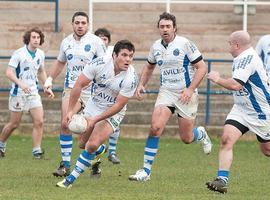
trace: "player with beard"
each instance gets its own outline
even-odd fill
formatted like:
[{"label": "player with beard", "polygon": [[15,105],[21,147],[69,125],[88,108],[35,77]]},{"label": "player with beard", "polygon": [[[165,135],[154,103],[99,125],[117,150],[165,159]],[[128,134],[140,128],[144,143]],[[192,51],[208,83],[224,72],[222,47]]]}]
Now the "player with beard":
[{"label": "player with beard", "polygon": [[176,19],[174,15],[164,12],[166,13],[161,14],[157,25],[160,33],[161,39],[155,41],[152,47],[151,47],[147,62],[142,71],[140,80],[135,94],[139,100],[143,99],[142,93],[145,89],[145,86],[149,80],[156,66],[160,69],[160,87],[154,110],[152,116],[151,128],[146,143],[144,154],[144,159],[143,168],[139,170],[133,175],[129,175],[129,180],[140,181],[146,181],[150,179],[151,169],[158,150],[159,139],[166,125],[172,114],[176,113],[178,118],[179,134],[182,141],[187,144],[193,143],[198,141],[202,145],[204,153],[207,154],[211,153],[212,144],[204,128],[205,127],[195,127],[195,119],[197,114],[198,102],[198,93],[197,88],[201,82],[206,73],[207,69],[201,54],[195,44],[186,38],[183,37],[176,34],[177,29],[176,24]]},{"label": "player with beard", "polygon": [[[69,100],[71,91],[77,79],[82,72],[87,63],[91,62],[94,58],[105,55],[106,48],[102,40],[98,37],[88,31],[89,24],[89,20],[88,15],[84,12],[75,12],[72,18],[73,33],[64,38],[62,42],[60,47],[60,51],[56,61],[52,67],[50,71],[49,76],[44,85],[45,88],[52,88],[52,82],[62,71],[66,67],[66,74],[64,84],[64,90],[62,98],[61,128],[60,137],[59,136],[61,150],[62,160],[60,163],[60,167],[52,174],[58,177],[66,176],[70,174],[70,165],[72,149],[72,145],[73,141],[72,136],[68,128],[63,121],[66,117]],[[83,106],[88,99],[91,94],[91,90],[90,86],[84,89],[81,95],[79,100],[76,104],[76,110],[80,111]]]}]

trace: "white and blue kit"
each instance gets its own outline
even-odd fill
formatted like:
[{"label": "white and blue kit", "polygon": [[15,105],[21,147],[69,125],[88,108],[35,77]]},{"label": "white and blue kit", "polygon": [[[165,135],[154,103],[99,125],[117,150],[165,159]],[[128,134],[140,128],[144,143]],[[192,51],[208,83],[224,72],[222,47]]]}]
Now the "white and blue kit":
[{"label": "white and blue kit", "polygon": [[270,75],[270,34],[268,35],[264,35],[266,36],[261,37],[256,46],[256,50],[263,62],[265,68],[268,74]]},{"label": "white and blue kit", "polygon": [[227,117],[227,120],[231,119],[236,121],[247,127],[250,130],[260,137],[265,140],[270,140],[270,85],[269,78],[264,67],[262,62],[255,50],[251,47],[234,58],[232,68],[232,77],[237,81],[242,84],[243,88],[241,90],[233,92],[234,100],[234,105],[231,111]]},{"label": "white and blue kit", "polygon": [[[110,107],[111,107],[115,104],[117,96],[120,94],[121,95],[129,98],[133,96],[137,86],[137,75],[134,68],[130,65],[127,71],[121,71],[119,74],[115,75],[114,69],[113,58],[110,56],[104,56],[96,59],[91,63],[87,64],[83,72],[84,75],[90,80],[95,80],[95,88],[91,96],[88,101],[84,110],[86,116],[95,116],[100,114],[105,111]],[[124,107],[119,113],[107,119],[112,126],[114,130],[118,127],[124,116],[126,108]]]},{"label": "white and blue kit", "polygon": [[162,39],[157,40],[153,45],[150,50],[148,58],[148,62],[151,64],[155,64],[160,70],[160,90],[155,106],[163,105],[175,107],[178,114],[185,118],[195,118],[197,113],[198,101],[197,89],[191,98],[191,101],[187,105],[183,105],[179,100],[180,95],[183,90],[189,86],[193,78],[196,71],[195,67],[190,64],[195,64],[202,60],[202,56],[200,52],[193,42],[183,37],[176,35],[173,41],[166,46],[163,44]]},{"label": "white and blue kit", "polygon": [[31,94],[25,94],[23,90],[17,84],[13,82],[11,88],[10,92],[9,109],[12,111],[19,111],[28,110],[37,107],[41,107],[42,105],[40,97],[38,93],[38,77],[37,79],[38,70],[42,67],[44,67],[45,54],[42,50],[38,49],[34,52],[30,52],[25,44],[25,46],[15,51],[12,56],[9,62],[9,67],[15,68],[16,77],[22,81],[31,89]]},{"label": "white and blue kit", "polygon": [[[65,88],[73,88],[74,85],[77,79],[83,70],[87,63],[91,62],[94,58],[99,57],[105,55],[106,51],[106,48],[103,41],[98,37],[95,35],[88,32],[82,37],[81,37],[79,41],[75,40],[73,34],[71,34],[65,38],[62,42],[60,47],[60,51],[57,59],[62,62],[66,62],[67,63],[67,67],[64,85]],[[87,94],[87,89],[86,92]]]}]

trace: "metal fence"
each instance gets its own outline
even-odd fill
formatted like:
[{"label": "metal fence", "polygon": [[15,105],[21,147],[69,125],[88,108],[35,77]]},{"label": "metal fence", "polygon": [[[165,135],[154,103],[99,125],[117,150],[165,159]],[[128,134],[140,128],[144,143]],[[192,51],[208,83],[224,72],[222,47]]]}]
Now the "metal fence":
[{"label": "metal fence", "polygon": [[[211,115],[211,96],[214,95],[231,95],[232,93],[231,91],[223,90],[216,90],[218,89],[212,90],[211,88],[211,84],[209,80],[207,78],[206,88],[204,89],[199,89],[199,94],[205,95],[206,96],[205,109],[205,125],[209,125],[209,123]],[[232,63],[232,60],[220,59],[204,59],[208,67],[208,72],[210,72],[212,68],[212,64],[215,63]],[[150,90],[146,90],[146,92],[144,93],[151,94],[156,94],[160,91],[157,89],[154,89]],[[134,61],[145,61],[148,59],[144,57],[136,57],[135,56]],[[10,90],[10,88],[8,88],[0,87],[0,92],[6,92]],[[56,92],[62,92],[63,90],[64,89],[60,87],[58,88],[53,88],[53,91]],[[45,58],[47,59],[45,60],[54,60],[57,58],[53,56],[49,56]],[[0,60],[3,59],[10,59],[10,56],[0,56]]]}]

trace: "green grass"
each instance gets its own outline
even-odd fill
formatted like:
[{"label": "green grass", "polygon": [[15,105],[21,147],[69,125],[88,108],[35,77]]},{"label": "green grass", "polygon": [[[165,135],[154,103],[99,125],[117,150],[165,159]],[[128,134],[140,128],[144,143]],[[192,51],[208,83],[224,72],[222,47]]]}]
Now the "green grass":
[{"label": "green grass", "polygon": [[[99,179],[89,179],[89,170],[82,174],[70,190],[55,187],[55,184],[63,178],[53,178],[52,173],[58,166],[60,159],[59,146],[57,137],[45,137],[43,141],[43,146],[46,150],[46,155],[49,160],[33,160],[31,156],[31,138],[27,136],[12,136],[8,142],[7,151],[7,156],[0,160],[0,200],[32,200],[36,199],[40,200],[91,199],[140,199],[153,199],[157,200],[166,199],[181,199],[186,200],[193,199],[206,200],[211,199],[260,200],[269,199],[270,193],[269,189],[270,185],[269,173],[270,165],[269,159],[261,154],[256,141],[239,141],[236,145],[234,151],[234,161],[230,173],[230,177],[229,192],[225,195],[211,192],[206,189],[205,182],[215,177],[218,163],[217,158],[219,145],[218,138],[213,138],[214,146],[212,154],[207,156],[203,154],[199,144],[190,145],[186,145],[174,139],[168,139],[162,138],[160,144],[158,153],[152,170],[151,181],[142,183],[128,181],[128,176],[133,173],[142,166],[145,140],[120,139],[118,147],[121,165],[114,165],[109,163],[105,157],[103,158],[102,169],[102,177]],[[73,166],[80,151],[75,144],[73,155]]]}]

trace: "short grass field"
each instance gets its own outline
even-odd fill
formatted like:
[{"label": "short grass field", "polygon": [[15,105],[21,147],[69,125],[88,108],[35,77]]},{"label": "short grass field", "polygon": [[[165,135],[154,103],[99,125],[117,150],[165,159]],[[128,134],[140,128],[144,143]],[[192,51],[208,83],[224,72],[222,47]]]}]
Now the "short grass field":
[{"label": "short grass field", "polygon": [[[121,165],[113,165],[107,161],[107,155],[103,157],[102,168],[102,177],[99,179],[91,179],[88,171],[81,175],[70,190],[55,187],[55,184],[63,178],[57,178],[52,176],[52,172],[57,168],[60,160],[60,153],[58,142],[58,137],[45,137],[43,141],[43,147],[45,148],[47,160],[33,160],[31,154],[31,137],[27,136],[12,136],[8,142],[6,158],[0,160],[0,200],[63,200],[67,199],[78,200],[95,199],[97,200],[102,199],[106,200],[115,199],[161,200],[165,199],[172,200],[187,200],[191,199],[202,200],[214,199],[257,200],[263,200],[270,199],[270,159],[261,154],[256,141],[239,141],[236,145],[234,151],[234,161],[230,173],[230,180],[228,193],[225,195],[208,191],[205,186],[205,182],[215,177],[218,161],[219,138],[213,138],[214,145],[212,153],[208,155],[203,154],[199,144],[186,145],[178,140],[161,138],[158,154],[155,161],[152,169],[151,180],[143,183],[129,181],[128,176],[133,173],[142,166],[145,140],[125,139],[120,138],[118,146],[118,150],[121,161]],[[72,164],[73,166],[80,151],[77,147],[75,138],[74,143],[73,160]]]}]

